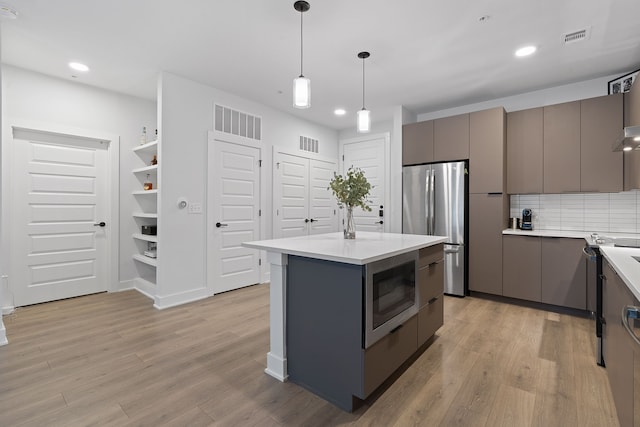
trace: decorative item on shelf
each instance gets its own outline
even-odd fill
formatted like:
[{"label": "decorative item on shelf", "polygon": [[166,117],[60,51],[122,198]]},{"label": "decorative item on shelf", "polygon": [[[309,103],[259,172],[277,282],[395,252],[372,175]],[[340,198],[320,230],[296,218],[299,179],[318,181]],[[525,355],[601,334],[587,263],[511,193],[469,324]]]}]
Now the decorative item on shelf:
[{"label": "decorative item on shelf", "polygon": [[331,189],[337,200],[340,208],[346,207],[347,213],[343,230],[345,239],[355,239],[356,235],[355,222],[353,215],[353,207],[359,207],[366,211],[372,210],[368,204],[366,198],[369,194],[372,187],[367,180],[363,171],[359,168],[354,168],[353,166],[348,169],[345,177],[334,172],[334,177],[330,182],[328,189]]},{"label": "decorative item on shelf", "polygon": [[153,188],[153,184],[150,180],[150,174],[147,174],[147,178],[143,185],[143,188],[145,191],[154,189]]},{"label": "decorative item on shelf", "polygon": [[363,104],[362,109],[357,112],[357,133],[365,133],[370,131],[371,122],[370,111],[365,108],[365,60],[370,56],[370,52],[363,52],[358,53],[357,57],[363,60],[363,89],[362,94]]},{"label": "decorative item on shelf", "polygon": [[144,127],[143,126],[142,131],[140,138],[140,145],[143,145],[147,143],[147,134],[146,127]]},{"label": "decorative item on shelf", "polygon": [[153,165],[157,165],[157,156],[158,155],[154,154],[150,164]]},{"label": "decorative item on shelf", "polygon": [[155,242],[147,242],[147,250],[145,250],[143,254],[148,257],[153,258],[157,258],[157,243]]},{"label": "decorative item on shelf", "polygon": [[153,236],[157,235],[157,226],[155,225],[142,225],[141,228],[141,234],[146,235],[153,235]]},{"label": "decorative item on shelf", "polygon": [[308,11],[310,8],[310,4],[306,1],[296,1],[294,4],[294,9],[300,13],[300,38],[301,42],[300,57],[300,67],[301,69],[299,77],[295,78],[293,82],[293,103],[295,108],[308,108],[311,106],[310,99],[310,80],[303,75],[303,23],[302,19],[303,13]]}]

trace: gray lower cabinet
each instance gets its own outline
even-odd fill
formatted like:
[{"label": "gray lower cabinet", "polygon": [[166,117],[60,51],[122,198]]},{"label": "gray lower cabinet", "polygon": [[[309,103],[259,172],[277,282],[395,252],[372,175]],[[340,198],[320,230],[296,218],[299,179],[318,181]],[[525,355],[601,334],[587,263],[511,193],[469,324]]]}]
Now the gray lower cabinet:
[{"label": "gray lower cabinet", "polygon": [[541,273],[542,269],[541,265],[542,261],[541,254],[541,242],[540,237],[525,236],[505,235],[503,238],[503,295],[509,297],[538,302],[541,302]]},{"label": "gray lower cabinet", "polygon": [[503,291],[502,262],[502,231],[505,227],[508,207],[507,196],[503,194],[469,194],[469,290],[497,295],[502,295]]},{"label": "gray lower cabinet", "polygon": [[420,250],[418,277],[418,281],[420,296],[420,309],[417,318],[418,325],[417,329],[418,339],[417,346],[422,346],[443,324],[444,259],[443,256],[443,245],[437,245]]},{"label": "gray lower cabinet", "polygon": [[634,344],[621,323],[621,316],[622,308],[626,305],[633,305],[637,302],[622,280],[611,267],[605,259],[603,263],[603,273],[604,277],[603,290],[603,315],[606,323],[603,328],[604,354],[605,364],[610,386],[615,404],[619,422],[622,427],[640,425],[634,422]]},{"label": "gray lower cabinet", "polygon": [[558,238],[542,238],[541,245],[542,262],[541,287],[541,302],[566,307],[583,310],[587,310],[586,261],[583,255],[584,239]]}]

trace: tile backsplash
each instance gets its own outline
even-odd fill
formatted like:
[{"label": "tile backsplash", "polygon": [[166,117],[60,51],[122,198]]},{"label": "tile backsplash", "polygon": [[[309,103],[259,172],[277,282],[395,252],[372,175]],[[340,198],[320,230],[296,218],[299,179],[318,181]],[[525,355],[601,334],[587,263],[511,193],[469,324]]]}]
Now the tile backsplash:
[{"label": "tile backsplash", "polygon": [[640,232],[640,191],[635,190],[621,193],[588,193],[566,194],[510,195],[510,217],[522,218],[522,209],[529,208],[533,210],[533,228],[541,230],[557,230],[599,232],[615,232],[636,233]]}]

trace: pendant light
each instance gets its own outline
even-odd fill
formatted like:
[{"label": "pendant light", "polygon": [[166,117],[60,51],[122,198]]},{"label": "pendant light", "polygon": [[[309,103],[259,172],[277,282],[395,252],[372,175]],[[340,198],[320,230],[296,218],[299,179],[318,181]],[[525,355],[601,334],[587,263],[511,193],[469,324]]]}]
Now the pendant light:
[{"label": "pendant light", "polygon": [[293,106],[296,108],[303,109],[311,107],[310,96],[310,80],[304,77],[302,70],[303,68],[303,23],[302,17],[304,12],[307,12],[310,8],[310,4],[306,1],[296,1],[294,4],[294,9],[300,13],[301,26],[300,35],[300,48],[300,76],[294,79],[293,84]]},{"label": "pendant light", "polygon": [[365,59],[369,57],[370,53],[365,51],[358,53],[357,57],[363,60],[363,90],[362,94],[363,100],[363,104],[362,109],[357,112],[357,133],[366,133],[370,131],[371,125],[370,111],[365,108]]}]

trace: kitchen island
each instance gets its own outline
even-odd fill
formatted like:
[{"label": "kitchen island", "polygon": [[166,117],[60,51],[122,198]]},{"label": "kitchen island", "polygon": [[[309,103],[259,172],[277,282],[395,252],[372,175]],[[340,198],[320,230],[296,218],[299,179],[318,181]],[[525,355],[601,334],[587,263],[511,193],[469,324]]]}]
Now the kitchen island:
[{"label": "kitchen island", "polygon": [[[266,373],[282,381],[289,379],[309,389],[345,410],[352,411],[352,395],[364,399],[417,349],[417,343],[426,341],[442,323],[442,303],[443,281],[442,244],[447,237],[371,232],[358,232],[356,240],[344,239],[342,232],[244,243],[248,247],[265,250],[271,267],[270,304],[270,350],[267,356]],[[405,256],[415,253],[417,268],[414,272],[420,312],[398,327],[387,336],[365,349],[364,336],[364,286],[366,267],[384,260]],[[423,330],[420,340],[420,324]]]}]

